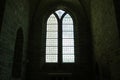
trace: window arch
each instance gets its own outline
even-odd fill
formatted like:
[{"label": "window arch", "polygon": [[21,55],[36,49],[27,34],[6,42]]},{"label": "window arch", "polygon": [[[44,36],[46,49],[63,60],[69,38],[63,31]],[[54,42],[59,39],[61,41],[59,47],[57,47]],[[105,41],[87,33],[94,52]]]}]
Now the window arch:
[{"label": "window arch", "polygon": [[75,62],[74,47],[74,29],[73,20],[71,16],[66,12],[62,10],[58,10],[56,11],[52,14],[49,17],[47,21],[46,37],[46,57],[45,59],[46,63],[73,63]]}]

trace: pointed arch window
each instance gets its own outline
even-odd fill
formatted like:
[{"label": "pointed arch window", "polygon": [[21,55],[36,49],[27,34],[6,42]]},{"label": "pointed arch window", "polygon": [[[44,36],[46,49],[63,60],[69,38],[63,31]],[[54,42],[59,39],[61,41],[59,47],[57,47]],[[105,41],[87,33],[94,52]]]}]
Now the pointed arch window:
[{"label": "pointed arch window", "polygon": [[52,14],[49,17],[47,21],[46,37],[46,54],[45,59],[46,63],[74,63],[75,61],[74,43],[74,29],[73,20],[71,16],[69,14],[62,10],[58,10],[56,11]]}]

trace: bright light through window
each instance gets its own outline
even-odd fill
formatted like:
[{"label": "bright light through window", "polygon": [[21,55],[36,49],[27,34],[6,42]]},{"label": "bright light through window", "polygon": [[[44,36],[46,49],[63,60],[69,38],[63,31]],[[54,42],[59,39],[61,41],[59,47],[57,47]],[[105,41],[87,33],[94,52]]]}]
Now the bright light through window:
[{"label": "bright light through window", "polygon": [[57,16],[58,14],[59,20],[65,12],[66,11],[61,10],[57,10],[56,12]]},{"label": "bright light through window", "polygon": [[[46,40],[46,63],[58,63],[59,61],[58,57],[59,58],[62,58],[59,60],[63,60],[60,62],[65,63],[73,63],[75,62],[74,49],[74,30],[73,21],[70,15],[65,13],[65,11],[61,10],[59,10],[54,13],[54,14],[50,15],[50,16],[47,21],[47,25]],[[62,53],[58,52],[58,49],[61,49]],[[59,44],[63,45],[62,46],[62,50],[61,48],[58,47],[60,47]],[[61,27],[58,31],[58,24],[60,28]],[[58,54],[59,54],[63,55],[59,57]],[[58,33],[62,35],[60,35],[58,37]],[[53,15],[56,14],[58,16]],[[60,41],[59,43],[58,45],[58,41]],[[62,15],[65,14],[65,16]],[[63,19],[60,18],[63,17]],[[62,39],[60,38],[61,36],[62,38]],[[57,20],[58,19],[60,20]],[[60,23],[61,22],[63,23]],[[60,43],[61,42],[63,43]]]},{"label": "bright light through window", "polygon": [[74,34],[73,25],[73,21],[70,15],[68,14],[67,13],[63,19],[62,24],[62,48],[63,52],[62,50],[62,55],[63,59],[62,57],[63,61],[62,59],[63,63],[67,63],[69,62],[70,63],[74,63]]},{"label": "bright light through window", "polygon": [[48,19],[47,23],[47,27],[46,40],[46,62],[49,63],[57,63],[58,61],[58,25],[56,17],[55,17],[53,13]]}]

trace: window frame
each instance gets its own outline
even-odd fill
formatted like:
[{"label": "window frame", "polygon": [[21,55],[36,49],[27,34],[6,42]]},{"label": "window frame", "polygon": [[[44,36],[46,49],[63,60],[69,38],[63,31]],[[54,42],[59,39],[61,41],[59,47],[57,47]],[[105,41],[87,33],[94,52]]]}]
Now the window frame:
[{"label": "window frame", "polygon": [[[45,38],[45,46],[46,44],[46,40],[47,26],[47,20],[49,19],[50,15],[54,14],[55,18],[56,17],[58,24],[58,62],[53,63],[55,62],[46,62],[46,45],[45,48],[45,58],[44,56],[45,60],[45,64],[75,64],[76,62],[76,58],[75,60],[76,56],[75,51],[76,53],[75,48],[75,25],[74,20],[70,13],[64,10],[62,11],[65,11],[63,15],[62,15],[60,19],[59,17],[55,12],[59,10],[57,10],[51,14],[47,17],[46,24]],[[63,33],[62,29],[63,25],[62,23],[63,19],[66,15],[67,13],[71,18],[73,22],[73,33],[74,47],[74,62],[63,62],[63,58],[62,60],[63,57],[62,50],[63,52],[62,47],[63,49],[62,43],[62,39],[63,39],[62,35]],[[61,10],[63,9],[58,9]]]}]

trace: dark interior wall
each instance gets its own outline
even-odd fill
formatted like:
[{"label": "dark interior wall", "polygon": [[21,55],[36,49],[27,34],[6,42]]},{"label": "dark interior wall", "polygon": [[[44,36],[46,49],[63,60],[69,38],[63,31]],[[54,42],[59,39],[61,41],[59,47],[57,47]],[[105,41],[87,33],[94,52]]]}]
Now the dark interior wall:
[{"label": "dark interior wall", "polygon": [[6,0],[5,10],[3,20],[2,28],[0,36],[0,71],[1,69],[0,74],[1,72],[0,76],[0,80],[9,80],[11,79],[12,71],[11,73],[12,69],[13,59],[15,47],[15,43],[18,29],[21,27],[23,30],[24,39],[23,46],[23,56],[25,56],[21,59],[24,61],[25,60],[26,48],[27,44],[26,46],[27,39],[28,27],[29,21],[28,23],[29,19],[29,13],[28,4],[27,0]]},{"label": "dark interior wall", "polygon": [[[36,13],[32,19],[33,20],[30,27],[29,35],[29,45],[28,49],[30,63],[29,65],[28,76],[29,80],[36,79],[40,79],[44,76],[39,74],[47,74],[47,72],[54,72],[55,67],[47,66],[45,66],[45,46],[45,27],[45,22],[51,13],[57,9],[61,9],[66,10],[72,14],[72,15],[75,19],[76,23],[75,22],[76,32],[76,42],[77,46],[76,55],[76,64],[72,65],[76,67],[73,68],[71,69],[70,66],[64,67],[62,68],[70,70],[68,71],[71,72],[72,72],[72,69],[73,69],[73,73],[80,79],[88,80],[91,76],[91,68],[92,62],[91,58],[92,54],[91,45],[91,40],[90,25],[87,13],[85,12],[84,11],[82,7],[79,2],[70,0],[71,1],[64,0],[66,1],[60,1],[52,0],[50,1],[48,0],[44,1],[45,0],[41,1],[36,12]],[[60,70],[58,67],[57,70]],[[64,70],[63,73],[65,72]],[[44,78],[42,79],[44,80]]]},{"label": "dark interior wall", "polygon": [[113,5],[113,0],[99,0],[101,1],[95,0],[91,0],[91,25],[93,33],[93,38],[94,50],[96,61],[99,66],[101,80],[118,80],[120,79],[119,74],[120,76],[120,71],[119,66],[120,68],[120,63],[119,63],[120,61],[119,56],[120,58],[119,41],[119,36],[117,24],[116,20],[114,4]]},{"label": "dark interior wall", "polygon": [[90,19],[90,12],[91,8],[90,10],[90,4],[91,0],[78,0],[81,4],[84,9],[84,13],[85,11]]},{"label": "dark interior wall", "polygon": [[1,33],[2,22],[4,14],[5,2],[7,0],[1,0],[0,3],[0,31]]},{"label": "dark interior wall", "polygon": [[23,31],[21,27],[20,29],[18,29],[16,37],[15,45],[14,52],[13,60],[12,69],[12,79],[21,79],[22,75],[22,71],[23,65],[22,67],[23,63],[22,65],[23,62],[22,60],[23,58],[23,41],[24,43],[23,39],[24,41],[23,35]]},{"label": "dark interior wall", "polygon": [[120,0],[113,0],[114,2],[115,9],[117,21],[117,23],[119,31],[119,37],[120,35]]},{"label": "dark interior wall", "polygon": [[[41,1],[42,0],[29,0],[27,4],[29,4],[29,24],[32,28],[33,24],[33,20],[35,16],[36,12]],[[28,30],[29,31],[31,28],[28,29]],[[30,36],[30,35],[29,34],[29,36]]]}]

